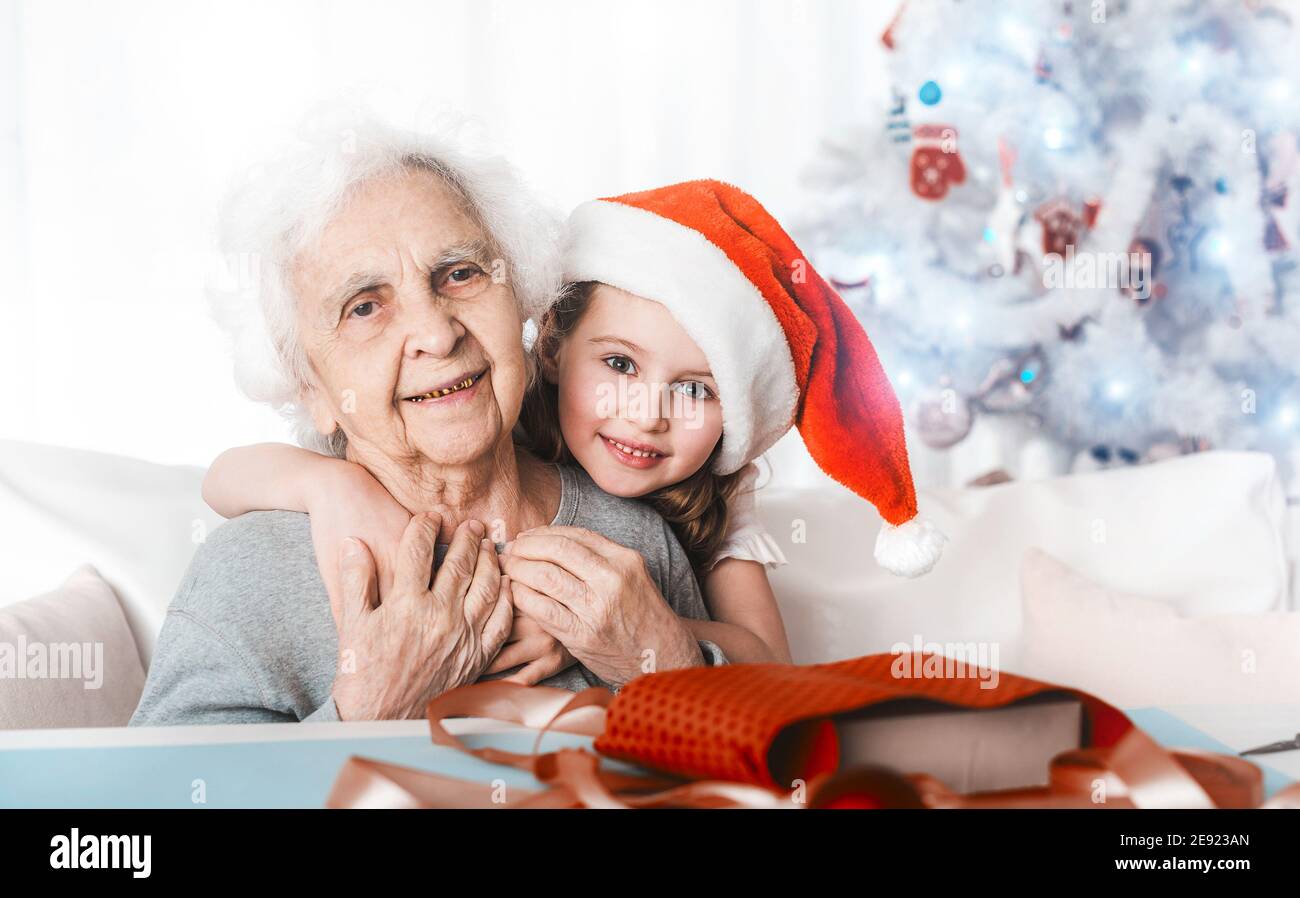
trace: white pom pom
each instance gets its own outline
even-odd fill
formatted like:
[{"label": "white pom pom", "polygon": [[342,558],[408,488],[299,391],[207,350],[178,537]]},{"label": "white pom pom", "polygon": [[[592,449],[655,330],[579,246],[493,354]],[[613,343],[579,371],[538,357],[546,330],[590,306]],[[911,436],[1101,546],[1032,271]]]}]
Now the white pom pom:
[{"label": "white pom pom", "polygon": [[918,577],[930,571],[941,557],[944,545],[947,540],[946,536],[928,521],[914,518],[896,527],[884,521],[877,539],[874,555],[878,563],[893,574],[906,577]]}]

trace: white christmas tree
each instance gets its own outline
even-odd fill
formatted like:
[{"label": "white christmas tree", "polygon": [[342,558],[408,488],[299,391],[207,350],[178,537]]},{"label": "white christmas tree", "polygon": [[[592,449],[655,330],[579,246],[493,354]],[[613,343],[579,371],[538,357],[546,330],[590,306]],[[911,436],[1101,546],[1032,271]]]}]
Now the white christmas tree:
[{"label": "white christmas tree", "polygon": [[861,114],[866,123],[832,141],[810,174],[811,212],[796,226],[816,264],[857,311],[891,374],[912,426],[933,447],[952,446],[966,435],[976,414],[1020,414],[1088,460],[1131,462],[1204,447],[1272,451],[1286,467],[1300,442],[1300,38],[1298,4],[1258,0],[1093,0],[906,0],[884,37],[895,95],[890,108]]}]

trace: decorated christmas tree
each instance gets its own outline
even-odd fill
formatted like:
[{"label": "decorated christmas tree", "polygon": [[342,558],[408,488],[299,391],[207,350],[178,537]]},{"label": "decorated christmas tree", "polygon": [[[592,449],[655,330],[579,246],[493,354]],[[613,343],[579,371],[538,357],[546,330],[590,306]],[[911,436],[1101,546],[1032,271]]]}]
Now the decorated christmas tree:
[{"label": "decorated christmas tree", "polygon": [[879,350],[916,433],[932,448],[961,442],[978,415],[1018,415],[1072,452],[1076,468],[1142,461],[1205,448],[1253,449],[1274,453],[1287,471],[1300,445],[1300,45],[1296,4],[1255,0],[1075,0],[906,0],[883,37],[893,86],[890,109],[861,111],[856,128],[831,140],[810,174],[810,211],[802,225],[803,244],[856,310]]}]

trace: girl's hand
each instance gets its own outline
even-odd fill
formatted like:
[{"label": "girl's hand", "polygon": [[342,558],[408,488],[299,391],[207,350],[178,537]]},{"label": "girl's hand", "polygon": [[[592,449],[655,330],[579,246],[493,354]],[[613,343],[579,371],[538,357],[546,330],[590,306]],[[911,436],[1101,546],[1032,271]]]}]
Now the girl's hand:
[{"label": "girl's hand", "polygon": [[566,647],[570,653],[602,680],[617,686],[651,670],[669,670],[704,665],[704,658],[697,640],[660,594],[641,554],[592,531],[577,527],[547,526],[520,533],[501,557],[503,570],[510,577],[514,608],[531,618]]},{"label": "girl's hand", "polygon": [[523,614],[516,613],[511,631],[505,645],[484,673],[491,674],[506,670],[521,664],[526,666],[512,675],[499,679],[531,686],[577,663],[575,659],[561,643],[543,629],[537,622]]},{"label": "girl's hand", "polygon": [[358,464],[341,461],[322,472],[305,491],[305,505],[310,518],[312,538],[318,564],[337,621],[344,593],[340,572],[341,554],[345,538],[356,537],[366,544],[375,562],[380,596],[388,595],[392,589],[399,545],[412,517],[371,474]]}]

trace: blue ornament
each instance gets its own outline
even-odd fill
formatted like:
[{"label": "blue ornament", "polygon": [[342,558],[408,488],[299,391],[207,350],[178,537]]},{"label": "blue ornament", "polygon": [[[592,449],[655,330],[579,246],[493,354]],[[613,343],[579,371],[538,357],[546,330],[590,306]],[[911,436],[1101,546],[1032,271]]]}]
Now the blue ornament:
[{"label": "blue ornament", "polygon": [[930,106],[934,106],[941,100],[942,92],[940,87],[937,82],[932,80],[924,83],[921,87],[918,96],[920,101],[925,105]]},{"label": "blue ornament", "polygon": [[1226,194],[1228,191],[1228,185],[1226,179],[1223,177],[1219,177],[1215,182],[1215,189],[1220,194]]}]

